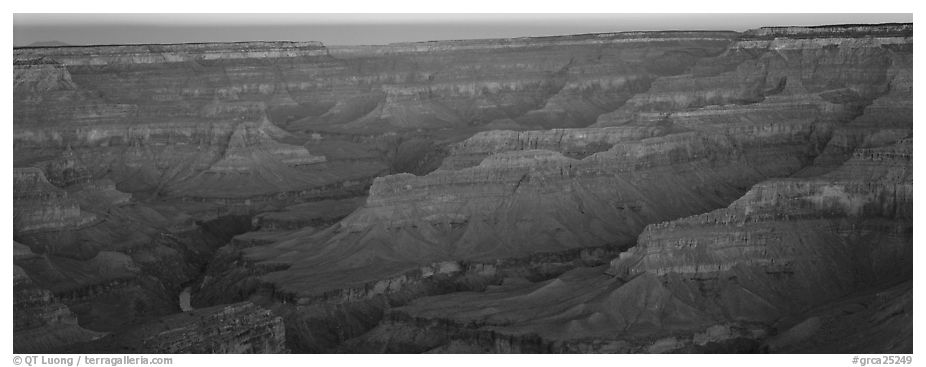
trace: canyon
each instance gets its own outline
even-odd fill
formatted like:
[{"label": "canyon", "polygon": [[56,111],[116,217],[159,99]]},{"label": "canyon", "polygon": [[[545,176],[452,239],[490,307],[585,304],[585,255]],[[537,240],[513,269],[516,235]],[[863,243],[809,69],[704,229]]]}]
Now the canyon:
[{"label": "canyon", "polygon": [[444,41],[341,47],[312,42],[270,42],[34,47],[14,48],[13,112],[14,352],[251,353],[749,353],[912,353],[913,225],[913,24],[765,27],[744,32],[698,31],[633,32],[507,39]]}]

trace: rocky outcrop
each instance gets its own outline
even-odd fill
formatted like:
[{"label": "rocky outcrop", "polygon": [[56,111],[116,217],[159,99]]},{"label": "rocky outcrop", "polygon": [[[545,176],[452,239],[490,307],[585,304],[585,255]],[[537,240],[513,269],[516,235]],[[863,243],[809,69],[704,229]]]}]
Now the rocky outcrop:
[{"label": "rocky outcrop", "polygon": [[280,143],[272,138],[275,134],[279,140],[290,135],[265,120],[258,124],[247,122],[240,123],[234,128],[222,154],[217,161],[210,163],[206,169],[180,184],[167,187],[167,189],[189,199],[212,198],[246,198],[298,191],[317,185],[319,180],[307,172],[302,172],[289,168],[299,166],[325,162],[325,157],[312,155],[304,147]]},{"label": "rocky outcrop", "polygon": [[654,124],[650,126],[618,127],[587,129],[561,129],[522,131],[496,130],[478,133],[466,140],[451,146],[449,156],[442,161],[441,169],[456,170],[479,165],[485,158],[494,154],[508,151],[529,150],[542,150],[555,151],[572,158],[583,158],[589,155],[610,149],[616,143],[653,137],[666,134],[670,126]]},{"label": "rocky outcrop", "polygon": [[74,184],[91,182],[92,178],[90,172],[75,156],[69,145],[58,158],[36,164],[40,168],[44,171],[49,182],[56,186],[63,188]]},{"label": "rocky outcrop", "polygon": [[281,318],[250,303],[243,303],[194,312],[192,315],[180,315],[161,320],[171,326],[143,340],[143,350],[156,353],[279,353],[286,352],[284,344],[285,334]]},{"label": "rocky outcrop", "polygon": [[40,232],[76,230],[99,221],[99,217],[91,209],[108,208],[129,203],[131,195],[118,191],[110,180],[94,181],[87,169],[74,155],[69,146],[59,157],[35,163],[33,167],[14,168],[14,229],[18,235]]},{"label": "rocky outcrop", "polygon": [[211,307],[163,317],[156,320],[135,326],[128,330],[84,345],[81,347],[106,352],[159,353],[177,354],[182,353],[237,353],[285,353],[285,331],[281,318],[270,311],[248,302]]},{"label": "rocky outcrop", "polygon": [[104,211],[110,208],[132,203],[132,195],[119,191],[111,180],[105,179],[92,181],[88,183],[80,184],[70,188],[69,192],[80,202],[82,207],[91,210],[97,210]]},{"label": "rocky outcrop", "polygon": [[[86,329],[79,326],[76,315],[65,305],[60,302],[50,291],[37,286],[23,268],[13,264],[13,330],[16,336],[13,341],[13,348],[15,353],[33,353],[51,350],[59,350],[66,346],[99,338],[107,334]],[[23,261],[37,257],[27,246],[14,242],[14,261]]]},{"label": "rocky outcrop", "polygon": [[81,211],[80,207],[77,201],[71,198],[67,192],[53,185],[47,180],[43,171],[37,168],[13,168],[13,174],[14,230],[19,233],[23,233],[39,231],[51,231],[67,229],[76,229],[94,222],[97,218],[94,214]]}]

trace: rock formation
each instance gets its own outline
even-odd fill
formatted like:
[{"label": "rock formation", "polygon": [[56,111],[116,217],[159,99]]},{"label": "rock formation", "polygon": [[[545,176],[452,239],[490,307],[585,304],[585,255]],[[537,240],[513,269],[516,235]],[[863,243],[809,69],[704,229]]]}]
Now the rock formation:
[{"label": "rock formation", "polygon": [[70,198],[68,192],[56,187],[50,183],[41,169],[35,168],[14,168],[13,173],[14,199],[13,228],[20,233],[25,232],[47,230],[75,229],[89,224],[95,220],[96,216],[91,213],[82,212],[78,203],[74,199]]},{"label": "rock formation", "polygon": [[237,354],[268,353],[286,353],[288,349],[284,346],[285,336],[281,317],[248,302],[236,304],[212,307],[163,317],[148,323],[135,326],[126,331],[105,338],[101,338],[82,346],[112,353],[118,352],[141,353],[166,353],[170,354],[187,353],[233,353]]},{"label": "rock formation", "polygon": [[[32,353],[53,350],[78,342],[90,341],[102,337],[106,334],[81,328],[76,317],[69,308],[54,297],[51,292],[36,285],[23,268],[13,265],[14,321],[13,330],[16,336],[13,347],[15,353]],[[32,259],[38,257],[26,246],[14,241],[14,262]]]}]

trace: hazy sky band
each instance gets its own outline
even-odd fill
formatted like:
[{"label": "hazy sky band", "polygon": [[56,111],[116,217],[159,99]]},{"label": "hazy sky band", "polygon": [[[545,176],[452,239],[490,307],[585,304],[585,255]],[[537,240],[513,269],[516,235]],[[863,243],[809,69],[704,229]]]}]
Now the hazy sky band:
[{"label": "hazy sky band", "polygon": [[14,45],[21,46],[36,42],[59,41],[75,45],[106,44],[211,42],[254,41],[259,40],[320,41],[329,45],[381,44],[399,42],[458,39],[501,38],[608,32],[662,30],[729,30],[740,31],[764,26],[904,22],[913,22],[913,14],[742,14],[727,13],[723,14],[14,14]]}]

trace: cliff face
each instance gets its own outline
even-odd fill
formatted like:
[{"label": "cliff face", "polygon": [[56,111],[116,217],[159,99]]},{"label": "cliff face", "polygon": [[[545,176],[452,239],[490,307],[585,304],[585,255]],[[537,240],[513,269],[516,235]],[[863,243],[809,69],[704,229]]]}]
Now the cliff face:
[{"label": "cliff face", "polygon": [[[157,353],[280,353],[287,351],[284,345],[285,333],[281,318],[250,303],[242,303],[196,312],[192,315],[178,315],[164,321],[173,327],[144,339],[142,350]],[[178,319],[196,319],[198,315],[198,320],[193,322],[186,320],[179,321],[182,325],[172,325]]]}]

